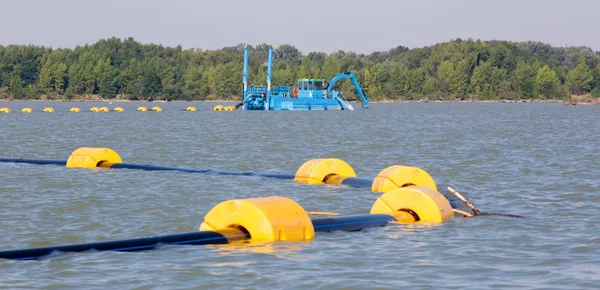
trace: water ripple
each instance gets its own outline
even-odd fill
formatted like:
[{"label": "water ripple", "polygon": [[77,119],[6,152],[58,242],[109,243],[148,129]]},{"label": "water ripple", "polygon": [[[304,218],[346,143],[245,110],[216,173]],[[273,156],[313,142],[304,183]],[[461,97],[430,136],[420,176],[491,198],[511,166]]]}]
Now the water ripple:
[{"label": "water ripple", "polygon": [[[55,102],[56,114],[20,114],[19,109],[28,105],[36,110],[49,104],[41,102],[9,102],[7,106],[16,113],[0,115],[0,157],[18,158],[65,159],[78,147],[93,146],[114,148],[126,162],[192,168],[293,174],[303,162],[314,158],[333,157],[347,161],[361,177],[372,177],[389,165],[400,164],[422,167],[434,177],[442,194],[448,185],[458,189],[483,211],[524,215],[523,220],[503,217],[455,218],[441,225],[393,225],[354,232],[318,233],[314,242],[298,243],[237,244],[214,246],[162,246],[154,251],[134,253],[105,252],[57,253],[38,261],[0,261],[0,288],[104,289],[108,286],[119,289],[273,288],[348,289],[396,289],[402,287],[460,289],[468,288],[595,289],[600,282],[600,227],[596,221],[600,207],[600,164],[598,143],[600,107],[568,106],[553,104],[373,104],[368,112],[211,112],[212,104],[199,103],[200,113],[181,112],[189,103],[165,103],[163,113],[140,113],[132,111],[140,104],[128,103],[124,114],[65,113],[72,104]],[[206,175],[175,172],[150,172],[131,170],[83,170],[49,166],[1,163],[0,168],[0,223],[3,233],[0,237],[3,250],[130,238],[195,231],[210,208],[223,200],[278,195],[293,198],[308,211],[328,211],[349,214],[368,213],[378,194],[341,186],[304,185],[288,180],[271,180],[258,177]]]}]

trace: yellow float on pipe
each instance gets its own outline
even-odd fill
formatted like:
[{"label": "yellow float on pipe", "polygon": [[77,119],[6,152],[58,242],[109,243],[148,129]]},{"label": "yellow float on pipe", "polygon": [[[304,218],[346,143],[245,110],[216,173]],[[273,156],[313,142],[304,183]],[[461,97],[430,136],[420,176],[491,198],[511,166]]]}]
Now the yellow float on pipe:
[{"label": "yellow float on pipe", "polygon": [[162,108],[157,106],[153,106],[155,107],[152,107],[152,111],[159,112],[163,111],[162,110]]},{"label": "yellow float on pipe", "polygon": [[356,177],[356,174],[351,166],[341,159],[329,158],[327,159],[315,159],[305,162],[297,171],[294,179],[297,183],[312,184],[322,184],[327,177],[333,176]]},{"label": "yellow float on pipe", "polygon": [[90,110],[90,112],[99,112],[99,108],[97,107],[91,107]]},{"label": "yellow float on pipe", "polygon": [[118,112],[124,112],[124,108],[120,107],[117,107],[113,109],[115,110],[113,111]]},{"label": "yellow float on pipe", "polygon": [[222,105],[218,105],[214,107],[213,110],[214,111],[220,111],[224,110],[224,107]]},{"label": "yellow float on pipe", "polygon": [[372,214],[389,214],[394,216],[401,222],[417,222],[415,221],[434,223],[440,223],[449,218],[454,216],[452,208],[448,200],[439,192],[428,187],[420,186],[412,186],[393,189],[385,193],[375,201],[370,212]]},{"label": "yellow float on pipe", "polygon": [[21,111],[24,113],[30,113],[34,111],[30,108],[26,107],[27,108],[23,108]]},{"label": "yellow float on pipe", "polygon": [[120,157],[116,152],[111,149],[107,148],[93,148],[84,147],[74,150],[66,163],[66,167],[75,168],[94,168],[101,167],[101,163],[122,163],[122,159]]},{"label": "yellow float on pipe", "polygon": [[0,108],[0,113],[9,113],[12,111],[8,108]]},{"label": "yellow float on pipe", "polygon": [[294,180],[299,183],[319,184],[323,183],[328,184],[340,184],[363,188],[370,188],[374,192],[386,192],[392,189],[409,186],[425,186],[437,190],[435,182],[429,174],[420,168],[407,166],[396,165],[388,167],[379,173],[375,179],[358,178],[350,166],[344,161],[337,159],[314,159],[306,162],[300,167],[295,176]]},{"label": "yellow float on pipe", "polygon": [[81,108],[75,107],[72,108],[68,111],[73,112],[80,112],[81,110],[79,109]]},{"label": "yellow float on pipe", "polygon": [[51,113],[55,112],[53,108],[49,107],[47,107],[43,109],[43,112]]},{"label": "yellow float on pipe", "polygon": [[194,112],[197,111],[197,108],[192,106],[190,106],[186,108],[186,111],[190,111]]},{"label": "yellow float on pipe", "polygon": [[225,201],[212,208],[206,215],[203,222],[199,228],[200,231],[211,231],[232,228],[236,228],[249,233],[251,239],[255,241],[309,241],[314,239],[315,233],[312,222],[308,214],[299,204],[292,200],[284,197],[272,196],[273,197],[255,198]]},{"label": "yellow float on pipe", "polygon": [[373,182],[372,189],[373,192],[386,192],[393,189],[409,186],[425,186],[437,191],[437,187],[432,177],[425,171],[416,167],[398,165],[394,165],[386,168],[377,175]]},{"label": "yellow float on pipe", "polygon": [[236,109],[236,107],[234,106],[228,106],[224,107],[224,110],[227,111],[235,111]]},{"label": "yellow float on pipe", "polygon": [[100,112],[108,112],[111,110],[107,107],[101,107],[97,110]]},{"label": "yellow float on pipe", "polygon": [[148,110],[146,107],[142,106],[140,107],[139,108],[138,106],[137,111],[143,112],[147,112]]}]

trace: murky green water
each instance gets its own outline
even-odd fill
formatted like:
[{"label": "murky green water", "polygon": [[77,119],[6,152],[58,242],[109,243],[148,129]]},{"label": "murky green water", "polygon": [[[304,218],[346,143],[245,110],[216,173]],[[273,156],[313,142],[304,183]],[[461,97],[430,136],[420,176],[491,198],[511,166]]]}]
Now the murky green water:
[{"label": "murky green water", "polygon": [[[0,107],[9,107],[14,112],[0,115],[0,157],[15,158],[65,159],[78,147],[110,147],[119,153],[125,162],[231,171],[294,173],[302,163],[312,158],[337,157],[351,164],[360,177],[373,177],[388,165],[403,164],[423,168],[433,176],[443,194],[449,185],[463,193],[482,210],[525,215],[525,220],[499,217],[457,218],[440,225],[396,225],[353,232],[318,233],[313,243],[278,243],[247,247],[207,246],[165,246],[153,251],[130,253],[110,252],[60,253],[38,261],[0,261],[0,288],[7,289],[195,289],[199,288],[252,289],[289,288],[318,289],[428,288],[467,289],[525,288],[532,289],[592,289],[600,285],[600,227],[597,221],[600,211],[600,106],[567,106],[560,104],[429,103],[373,104],[370,111],[336,112],[209,112],[215,103],[193,104],[202,107],[199,112],[182,112],[189,103],[162,103],[163,112],[133,112],[139,104],[0,102]],[[102,241],[195,231],[208,209],[227,199],[280,195],[292,198],[309,211],[329,211],[347,214],[367,213],[378,195],[365,190],[331,186],[295,184],[291,181],[181,173],[126,170],[82,170],[53,166],[0,163],[0,250]],[[126,113],[67,113],[74,104],[85,110],[94,105],[125,106]],[[38,112],[49,104],[58,111],[52,114]],[[30,106],[38,113],[24,114],[19,109]]]}]

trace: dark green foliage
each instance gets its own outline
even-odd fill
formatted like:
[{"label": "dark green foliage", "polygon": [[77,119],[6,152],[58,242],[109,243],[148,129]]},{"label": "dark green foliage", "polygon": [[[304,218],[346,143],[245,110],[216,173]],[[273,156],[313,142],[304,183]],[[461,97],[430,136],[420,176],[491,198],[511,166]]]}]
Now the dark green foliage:
[{"label": "dark green foliage", "polygon": [[[568,94],[600,94],[600,54],[585,47],[555,47],[537,42],[480,41],[458,39],[428,47],[412,49],[402,46],[366,55],[339,50],[333,53],[311,52],[305,55],[292,45],[284,44],[274,49],[273,85],[293,85],[298,78],[320,78],[328,80],[341,72],[350,71],[357,76],[367,96],[373,100],[464,99],[487,100],[510,99],[559,99]],[[73,49],[52,49],[43,47],[18,45],[0,46],[0,97],[37,98],[44,96],[74,97],[84,95],[95,95],[103,98],[196,100],[217,99],[239,99],[241,92],[243,49],[249,49],[249,83],[256,85],[265,84],[268,52],[272,45],[262,44],[255,46],[242,44],[217,50],[183,49],[179,46],[170,48],[155,44],[141,44],[132,38],[122,39],[112,37],[91,45],[79,46]],[[351,81],[345,80],[336,84],[336,89],[343,91],[348,99],[356,99]]]}]

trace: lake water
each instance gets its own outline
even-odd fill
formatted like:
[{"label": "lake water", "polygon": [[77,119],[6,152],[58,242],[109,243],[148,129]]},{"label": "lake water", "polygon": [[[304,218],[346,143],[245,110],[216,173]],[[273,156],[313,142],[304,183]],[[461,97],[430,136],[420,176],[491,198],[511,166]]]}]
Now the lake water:
[{"label": "lake water", "polygon": [[[0,102],[0,107],[8,107],[14,112],[0,115],[0,158],[67,159],[72,151],[80,147],[109,147],[119,153],[124,162],[204,169],[293,174],[307,159],[337,157],[349,163],[360,177],[372,177],[388,166],[398,164],[416,166],[430,173],[445,196],[449,185],[462,193],[482,211],[524,215],[524,219],[500,217],[454,218],[440,225],[393,225],[354,232],[317,233],[314,242],[298,243],[283,242],[251,246],[163,246],[156,250],[132,253],[112,252],[60,253],[35,261],[0,260],[0,289],[187,289],[210,288],[233,289],[397,289],[402,287],[456,289],[597,289],[600,279],[600,106],[569,106],[545,103],[420,103],[372,104],[370,111],[244,112],[209,111],[216,103],[150,103],[161,106],[164,112],[133,112],[141,103],[78,103]],[[324,211],[352,214],[367,214],[378,195],[367,190],[334,186],[296,184],[289,180],[152,171],[67,169],[61,166],[0,163],[0,250],[6,250],[132,238],[195,231],[209,209],[227,199],[280,195],[294,199],[308,211]],[[78,106],[84,111],[100,105],[125,107],[125,113],[68,113],[69,107]],[[182,112],[189,104],[201,107],[198,112]],[[53,114],[39,112],[45,105],[57,109]],[[30,106],[37,112],[26,114],[19,111]]]}]

